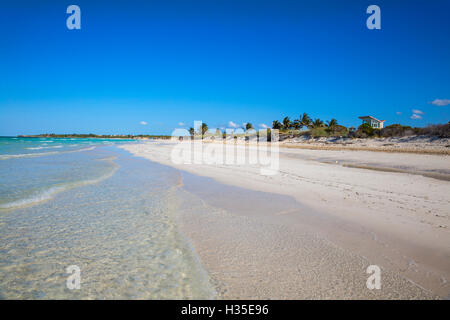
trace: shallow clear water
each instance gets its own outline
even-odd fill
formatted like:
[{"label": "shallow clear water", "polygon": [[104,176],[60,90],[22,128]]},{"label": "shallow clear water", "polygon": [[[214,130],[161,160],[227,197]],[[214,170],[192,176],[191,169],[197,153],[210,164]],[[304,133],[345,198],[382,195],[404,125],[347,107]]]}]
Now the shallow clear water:
[{"label": "shallow clear water", "polygon": [[[205,273],[188,243],[179,232],[177,225],[177,212],[181,203],[177,191],[181,178],[177,171],[130,155],[126,152],[113,146],[97,146],[93,149],[81,151],[32,157],[12,158],[0,160],[0,204],[4,206],[0,211],[0,298],[49,299],[157,299],[212,298],[215,294]],[[66,285],[67,278],[66,267],[77,264],[81,271],[81,289],[69,290]],[[43,191],[62,187],[48,196],[43,196]],[[40,201],[27,201],[20,203],[23,199],[36,199],[36,195],[41,195]]]},{"label": "shallow clear water", "polygon": [[101,159],[86,151],[91,151],[100,146],[128,143],[134,140],[100,139],[40,138],[10,138],[0,137],[0,211],[34,204],[41,201],[50,199],[58,193],[81,185],[94,183],[108,177],[114,172],[116,166],[109,158]]}]

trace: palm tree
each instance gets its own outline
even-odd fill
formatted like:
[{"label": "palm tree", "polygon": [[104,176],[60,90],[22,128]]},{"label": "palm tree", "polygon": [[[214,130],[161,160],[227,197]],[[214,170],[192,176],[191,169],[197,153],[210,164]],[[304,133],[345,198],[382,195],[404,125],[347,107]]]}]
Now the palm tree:
[{"label": "palm tree", "polygon": [[298,130],[302,128],[303,125],[301,124],[301,120],[297,119],[295,119],[292,123],[293,128]]},{"label": "palm tree", "polygon": [[324,125],[323,121],[318,118],[316,119],[315,119],[311,126],[314,128],[318,128],[323,126]]},{"label": "palm tree", "polygon": [[289,118],[290,117],[285,117],[282,122],[283,124],[283,129],[288,130],[290,127],[291,129],[291,122]]},{"label": "palm tree", "polygon": [[302,113],[304,114],[300,117],[299,121],[300,120],[301,125],[307,127],[311,126],[312,121],[308,114],[306,113]]},{"label": "palm tree", "polygon": [[208,131],[208,125],[206,123],[202,123],[201,128],[202,136],[206,134],[205,133]]},{"label": "palm tree", "polygon": [[189,132],[191,136],[194,136],[195,134],[195,129],[191,127],[190,129],[189,127]]},{"label": "palm tree", "polygon": [[331,128],[332,127],[334,127],[338,124],[336,119],[332,118],[331,120],[327,121],[327,126]]},{"label": "palm tree", "polygon": [[272,124],[272,128],[274,129],[278,129],[278,130],[282,128],[282,124],[277,120],[274,120]]},{"label": "palm tree", "polygon": [[246,130],[249,130],[253,128],[252,124],[248,122],[247,124],[246,122]]},{"label": "palm tree", "polygon": [[336,124],[338,124],[336,119],[332,118],[331,120],[327,121],[327,127],[332,130],[338,125]]}]

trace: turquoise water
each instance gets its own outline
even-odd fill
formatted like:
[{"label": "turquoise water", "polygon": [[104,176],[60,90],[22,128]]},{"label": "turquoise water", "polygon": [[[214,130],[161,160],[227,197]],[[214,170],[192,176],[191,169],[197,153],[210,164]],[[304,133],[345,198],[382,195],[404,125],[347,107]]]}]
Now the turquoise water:
[{"label": "turquoise water", "polygon": [[[135,157],[120,149],[115,145],[137,141],[89,139],[26,139],[1,138],[0,145],[0,298],[37,299],[205,299],[214,297],[214,292],[205,273],[188,243],[178,230],[177,215],[181,201],[177,192],[181,177],[178,171]],[[70,290],[66,285],[67,278],[66,267],[77,265],[81,271],[81,289]]]},{"label": "turquoise water", "polygon": [[94,146],[109,145],[114,145],[132,142],[136,140],[126,139],[111,139],[89,138],[31,138],[9,137],[0,137],[0,160],[15,158],[25,158],[58,154],[83,150],[92,150]]},{"label": "turquoise water", "polygon": [[99,159],[91,157],[87,151],[91,151],[100,146],[129,143],[134,140],[95,139],[45,138],[8,138],[0,137],[0,210],[15,208],[34,204],[41,201],[48,200],[58,193],[77,186],[94,183],[111,175],[115,169],[116,165],[108,159]]}]

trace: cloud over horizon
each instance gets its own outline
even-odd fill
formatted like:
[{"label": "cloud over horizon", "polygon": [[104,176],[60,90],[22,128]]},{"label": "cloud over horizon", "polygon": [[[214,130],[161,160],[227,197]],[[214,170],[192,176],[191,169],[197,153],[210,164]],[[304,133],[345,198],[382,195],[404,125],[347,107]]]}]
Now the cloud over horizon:
[{"label": "cloud over horizon", "polygon": [[142,125],[146,125],[149,124],[145,121],[141,121],[140,124]]},{"label": "cloud over horizon", "polygon": [[240,126],[238,124],[233,122],[234,121],[229,121],[228,124],[229,127],[233,128],[237,128]]},{"label": "cloud over horizon", "polygon": [[438,106],[445,106],[450,104],[450,99],[435,99],[434,101],[428,103]]}]

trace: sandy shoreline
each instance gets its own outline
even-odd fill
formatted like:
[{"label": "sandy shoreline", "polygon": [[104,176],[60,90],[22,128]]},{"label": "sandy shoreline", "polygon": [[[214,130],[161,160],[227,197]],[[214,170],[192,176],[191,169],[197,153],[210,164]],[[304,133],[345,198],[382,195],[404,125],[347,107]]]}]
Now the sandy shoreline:
[{"label": "sandy shoreline", "polygon": [[[449,157],[445,155],[392,153],[361,151],[312,150],[281,148],[279,173],[272,176],[261,176],[257,165],[244,164],[238,165],[203,164],[175,165],[171,160],[172,142],[151,142],[121,146],[134,154],[200,176],[208,177],[234,188],[244,188],[239,193],[220,187],[206,195],[200,188],[189,190],[203,199],[210,199],[211,214],[199,217],[193,212],[184,214],[183,225],[202,261],[216,282],[220,282],[226,290],[220,297],[233,298],[428,298],[449,296],[450,262],[449,200],[450,184],[444,179],[426,177],[422,174],[449,175]],[[379,264],[385,276],[382,290],[372,291],[365,288],[365,267],[370,264]],[[364,166],[393,169],[389,170],[367,170]],[[241,192],[248,195],[237,202]],[[250,195],[244,190],[260,193]],[[287,198],[273,200],[279,195]],[[215,183],[209,180],[208,188]],[[273,208],[269,203],[277,203]]]}]

